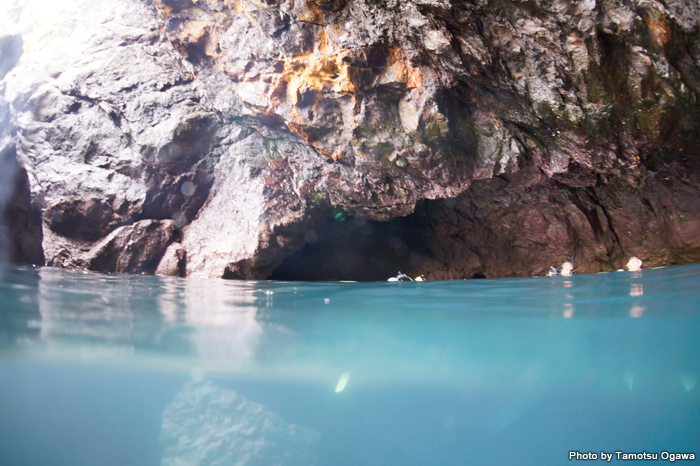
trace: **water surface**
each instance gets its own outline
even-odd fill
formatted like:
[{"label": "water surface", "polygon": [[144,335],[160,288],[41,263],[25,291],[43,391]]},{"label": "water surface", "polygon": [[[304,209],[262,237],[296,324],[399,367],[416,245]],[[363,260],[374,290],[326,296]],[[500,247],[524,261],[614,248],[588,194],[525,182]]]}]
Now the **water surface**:
[{"label": "water surface", "polygon": [[565,277],[413,283],[321,283],[211,280],[99,274],[44,268],[2,266],[0,279],[0,465],[214,465],[220,458],[237,458],[241,464],[283,464],[354,465],[563,464],[571,452],[700,452],[700,265],[653,270]]}]

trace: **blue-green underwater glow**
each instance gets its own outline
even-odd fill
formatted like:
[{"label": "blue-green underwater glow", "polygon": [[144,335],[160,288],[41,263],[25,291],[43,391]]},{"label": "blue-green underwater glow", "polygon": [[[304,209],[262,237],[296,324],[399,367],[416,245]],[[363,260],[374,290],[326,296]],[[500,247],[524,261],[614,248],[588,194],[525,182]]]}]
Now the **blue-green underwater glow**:
[{"label": "blue-green underwater glow", "polygon": [[[700,453],[700,265],[570,277],[410,283],[322,283],[209,280],[102,274],[4,265],[0,269],[0,466],[79,466],[328,465],[535,465],[589,463],[569,460],[569,452]],[[613,456],[612,463],[643,464],[648,461],[621,461]]]}]

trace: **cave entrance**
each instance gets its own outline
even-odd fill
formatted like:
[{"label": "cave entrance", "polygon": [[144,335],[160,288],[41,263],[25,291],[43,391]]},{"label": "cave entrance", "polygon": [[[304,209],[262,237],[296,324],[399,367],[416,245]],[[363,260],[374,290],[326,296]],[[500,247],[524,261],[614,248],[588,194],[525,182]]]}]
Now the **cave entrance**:
[{"label": "cave entrance", "polygon": [[420,225],[414,214],[404,218],[399,218],[384,222],[371,221],[361,217],[351,217],[339,212],[315,230],[308,230],[304,236],[306,243],[304,247],[283,261],[268,278],[273,280],[294,281],[385,281],[400,271],[414,278],[429,269],[434,260],[428,247],[430,235],[425,227]]}]

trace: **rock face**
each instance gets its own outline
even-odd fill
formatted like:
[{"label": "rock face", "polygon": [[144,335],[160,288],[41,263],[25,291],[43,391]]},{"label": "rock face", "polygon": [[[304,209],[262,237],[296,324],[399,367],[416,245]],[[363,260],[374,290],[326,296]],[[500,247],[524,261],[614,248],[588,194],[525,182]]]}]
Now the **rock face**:
[{"label": "rock face", "polygon": [[[14,140],[16,129],[7,103],[0,97],[0,261],[7,261],[38,264],[45,263],[41,243],[41,215],[39,210],[31,206],[30,186],[26,170],[19,162]],[[5,35],[0,38],[0,94],[4,94],[5,84],[2,80],[10,69],[16,65],[23,53],[23,42],[20,35]]]},{"label": "rock face", "polygon": [[316,462],[321,435],[318,431],[288,423],[264,406],[250,401],[233,391],[220,388],[209,382],[192,382],[187,383],[163,413],[161,440],[163,447],[162,466],[196,466],[223,465],[256,466],[277,465],[281,466],[304,465],[313,466]]},{"label": "rock face", "polygon": [[[3,177],[5,236],[11,260],[107,270],[234,278],[370,278],[368,271],[422,273],[433,279],[538,275],[572,255],[580,273],[618,268],[634,253],[651,266],[700,260],[700,104],[700,7],[691,0],[586,0],[582,1],[422,0],[300,0],[161,0],[75,1],[52,12],[30,0],[18,0],[0,12],[10,34],[0,38],[0,113],[3,158],[17,166],[20,181],[11,190]],[[20,205],[21,221],[7,221],[11,204]],[[331,274],[319,262],[339,264]]]}]

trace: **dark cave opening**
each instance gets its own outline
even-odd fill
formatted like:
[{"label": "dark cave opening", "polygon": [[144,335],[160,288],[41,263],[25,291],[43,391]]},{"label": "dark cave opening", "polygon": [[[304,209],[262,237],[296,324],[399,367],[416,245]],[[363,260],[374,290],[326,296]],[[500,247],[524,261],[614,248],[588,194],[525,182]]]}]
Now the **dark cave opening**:
[{"label": "dark cave opening", "polygon": [[306,243],[304,247],[283,261],[268,278],[273,280],[292,281],[385,281],[400,271],[414,278],[434,266],[434,260],[428,246],[430,233],[415,215],[383,222],[371,221],[361,217],[350,217],[341,212],[337,214],[315,230],[308,230],[304,236]]}]

